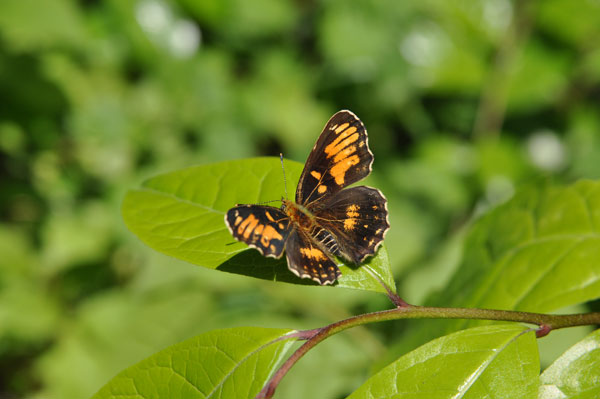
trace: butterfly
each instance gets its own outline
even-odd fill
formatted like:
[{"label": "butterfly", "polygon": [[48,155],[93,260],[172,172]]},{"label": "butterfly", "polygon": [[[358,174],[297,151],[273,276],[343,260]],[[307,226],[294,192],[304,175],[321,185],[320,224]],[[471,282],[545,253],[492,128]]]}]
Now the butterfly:
[{"label": "butterfly", "polygon": [[263,256],[280,258],[285,250],[289,269],[300,278],[309,278],[323,285],[332,284],[342,275],[334,260],[335,255],[359,266],[367,257],[375,254],[390,226],[388,221],[387,200],[379,190],[366,186],[346,187],[370,175],[374,158],[368,146],[367,132],[363,124],[355,114],[347,110],[342,110],[333,115],[326,124],[308,158],[298,183],[294,201],[283,199],[280,208],[255,204],[238,205],[228,210],[225,216],[225,223],[235,239],[257,249]]}]

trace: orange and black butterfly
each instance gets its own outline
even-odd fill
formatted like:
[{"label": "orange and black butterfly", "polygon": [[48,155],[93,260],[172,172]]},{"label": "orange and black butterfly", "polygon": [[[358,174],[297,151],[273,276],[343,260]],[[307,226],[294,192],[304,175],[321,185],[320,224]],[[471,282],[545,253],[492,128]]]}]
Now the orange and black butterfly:
[{"label": "orange and black butterfly", "polygon": [[348,110],[336,112],[327,123],[308,158],[296,189],[295,202],[285,199],[281,208],[259,205],[239,205],[229,210],[225,216],[225,222],[234,238],[260,251],[263,256],[278,258],[286,251],[289,270],[302,278],[310,278],[322,285],[333,284],[342,274],[333,259],[333,255],[342,257],[357,265],[376,252],[390,226],[388,220],[387,201],[379,190],[364,186],[343,188],[364,178],[370,174],[374,156],[369,149],[366,129],[356,115]]}]

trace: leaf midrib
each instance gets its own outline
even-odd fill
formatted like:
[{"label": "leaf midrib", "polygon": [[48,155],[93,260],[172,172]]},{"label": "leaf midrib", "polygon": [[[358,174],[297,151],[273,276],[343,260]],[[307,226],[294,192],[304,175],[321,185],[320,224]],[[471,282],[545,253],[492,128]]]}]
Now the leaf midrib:
[{"label": "leaf midrib", "polygon": [[159,190],[154,188],[145,187],[137,190],[139,192],[146,192],[157,195],[167,198],[171,198],[183,203],[206,210],[206,211],[223,215],[225,214],[225,211],[221,211],[214,208],[214,203],[210,206],[204,205],[178,196],[174,194]]}]

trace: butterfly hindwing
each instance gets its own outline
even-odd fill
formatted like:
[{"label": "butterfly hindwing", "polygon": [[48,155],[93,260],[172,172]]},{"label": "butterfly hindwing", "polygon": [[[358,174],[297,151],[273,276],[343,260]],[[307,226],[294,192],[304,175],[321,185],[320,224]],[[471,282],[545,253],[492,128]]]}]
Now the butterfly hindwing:
[{"label": "butterfly hindwing", "polygon": [[282,254],[291,228],[288,217],[282,210],[273,207],[257,205],[239,205],[227,211],[225,217],[225,221],[230,231],[234,238],[247,244],[252,247],[257,249],[265,256],[279,258]]},{"label": "butterfly hindwing", "polygon": [[317,246],[314,243],[306,234],[298,230],[294,229],[290,234],[286,246],[286,251],[288,264],[288,268],[295,274],[301,278],[310,278],[322,285],[333,284],[341,274],[340,270],[327,254]]},{"label": "butterfly hindwing", "polygon": [[366,177],[370,173],[373,160],[373,155],[369,149],[366,129],[358,117],[348,110],[338,112],[330,118],[312,150],[304,167],[296,192],[296,202],[308,207],[315,201],[335,194],[345,187]]},{"label": "butterfly hindwing", "polygon": [[383,240],[386,233],[390,226],[388,221],[387,202],[379,190],[364,186],[360,186],[345,189],[323,202],[314,212],[317,224],[332,235],[336,243],[336,248],[341,255],[354,263],[358,265],[363,262],[365,258],[374,254]]}]

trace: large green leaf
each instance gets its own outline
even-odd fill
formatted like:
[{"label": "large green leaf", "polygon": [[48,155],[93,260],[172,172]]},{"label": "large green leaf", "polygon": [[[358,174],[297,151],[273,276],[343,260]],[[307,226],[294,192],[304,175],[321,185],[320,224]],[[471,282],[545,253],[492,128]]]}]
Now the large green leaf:
[{"label": "large green leaf", "polygon": [[[238,203],[257,203],[281,199],[285,192],[279,158],[255,158],[193,167],[157,176],[144,182],[142,188],[128,191],[123,204],[123,215],[128,228],[151,247],[163,253],[201,266],[265,279],[303,284],[316,284],[308,280],[299,279],[287,269],[285,258],[280,259],[264,258],[255,250],[249,250],[245,244],[235,241],[224,224],[224,213]],[[384,281],[390,288],[395,289],[394,282],[385,248],[381,247],[377,254],[360,267],[350,266],[338,261],[343,275],[336,286],[382,292],[386,292],[376,279]],[[289,194],[292,197],[302,169],[302,164],[285,160]]]},{"label": "large green leaf", "polygon": [[546,312],[600,298],[600,183],[591,181],[581,181],[567,187],[549,187],[523,190],[507,203],[492,211],[477,222],[466,242],[464,259],[443,298],[443,303],[459,306],[494,308],[541,312]]},{"label": "large green leaf", "polygon": [[93,399],[140,398],[214,398],[252,398],[257,394],[290,347],[295,339],[278,339],[293,331],[291,330],[243,327],[208,332],[163,350],[120,373],[94,395]]},{"label": "large green leaf", "polygon": [[[600,182],[583,180],[566,187],[559,186],[529,187],[521,190],[508,202],[491,211],[475,222],[465,241],[463,260],[448,286],[441,292],[428,300],[427,305],[486,308],[539,312],[549,312],[600,298]],[[415,325],[392,353],[402,353],[442,334],[487,322],[462,320],[431,320],[419,322],[413,321]]]},{"label": "large green leaf", "polygon": [[570,398],[585,399],[595,399],[600,397],[600,379],[598,375],[598,370],[600,370],[600,329],[595,331],[587,337],[572,347],[567,351],[542,373],[541,378],[541,384],[539,394],[539,399],[566,399]]},{"label": "large green leaf", "polygon": [[538,390],[539,359],[534,333],[516,325],[498,325],[473,328],[442,337],[428,343],[403,356],[372,377],[347,399],[364,399],[453,398],[490,398],[531,399]]}]

